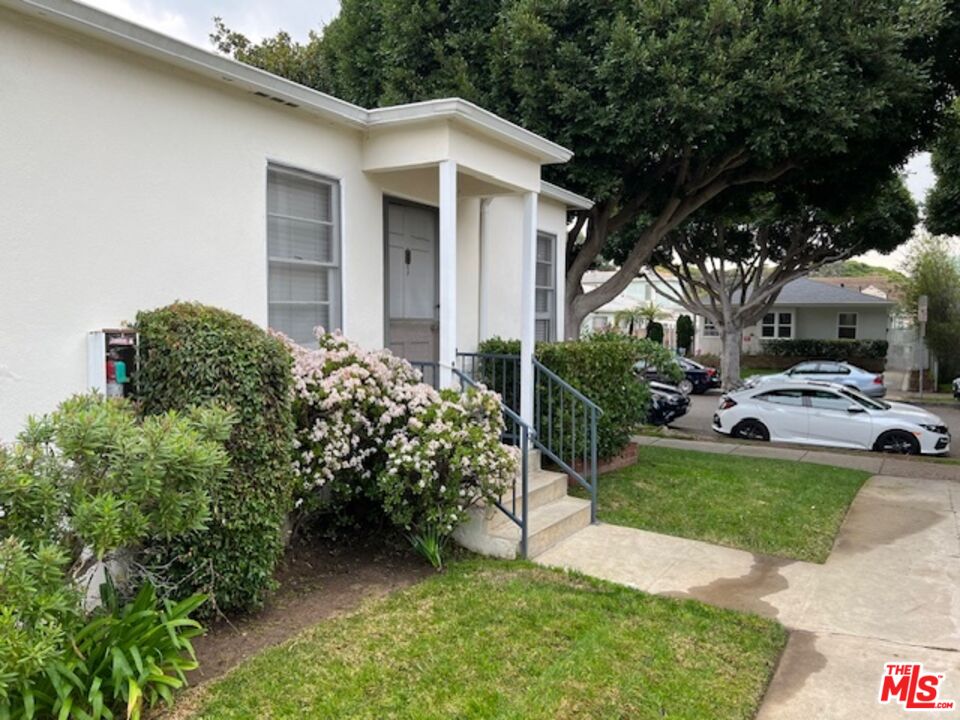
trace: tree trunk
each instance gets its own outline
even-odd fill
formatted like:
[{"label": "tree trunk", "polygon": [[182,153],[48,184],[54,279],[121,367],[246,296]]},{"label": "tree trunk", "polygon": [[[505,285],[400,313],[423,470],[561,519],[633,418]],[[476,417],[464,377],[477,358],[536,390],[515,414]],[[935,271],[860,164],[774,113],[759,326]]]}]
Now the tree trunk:
[{"label": "tree trunk", "polygon": [[743,330],[739,325],[730,324],[722,327],[721,342],[722,340],[721,361],[722,388],[725,392],[739,385],[741,379],[740,375],[741,371],[740,367],[742,338]]}]

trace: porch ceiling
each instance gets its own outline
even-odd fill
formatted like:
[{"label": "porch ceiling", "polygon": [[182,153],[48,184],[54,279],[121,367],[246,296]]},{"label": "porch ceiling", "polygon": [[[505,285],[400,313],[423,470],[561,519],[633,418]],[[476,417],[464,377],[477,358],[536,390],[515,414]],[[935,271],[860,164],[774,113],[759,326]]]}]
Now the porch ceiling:
[{"label": "porch ceiling", "polygon": [[[385,194],[435,206],[439,206],[439,178],[438,165],[408,168],[395,170],[368,172],[369,176],[382,188]],[[470,168],[459,167],[457,175],[457,197],[489,197],[519,193],[521,189],[482,177]]]}]

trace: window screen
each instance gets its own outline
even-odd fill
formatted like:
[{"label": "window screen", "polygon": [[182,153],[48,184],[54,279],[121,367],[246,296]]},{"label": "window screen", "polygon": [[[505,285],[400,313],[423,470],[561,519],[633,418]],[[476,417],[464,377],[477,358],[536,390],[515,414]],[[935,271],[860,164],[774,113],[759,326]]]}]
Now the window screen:
[{"label": "window screen", "polygon": [[555,250],[557,242],[556,236],[543,232],[539,232],[537,238],[535,317],[535,340],[540,341],[553,341],[556,337],[556,277]]},{"label": "window screen", "polygon": [[338,187],[336,183],[314,175],[278,166],[269,166],[267,188],[268,310],[269,327],[284,333],[302,345],[315,345],[314,328],[319,326],[329,330],[340,328],[340,293]]}]

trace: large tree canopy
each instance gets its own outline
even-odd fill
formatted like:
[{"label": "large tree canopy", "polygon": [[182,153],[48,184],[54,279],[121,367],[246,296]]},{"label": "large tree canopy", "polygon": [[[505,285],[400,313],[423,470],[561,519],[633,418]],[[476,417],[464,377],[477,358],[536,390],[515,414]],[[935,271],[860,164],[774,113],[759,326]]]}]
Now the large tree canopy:
[{"label": "large tree canopy", "polygon": [[935,184],[928,193],[926,199],[925,225],[931,233],[941,235],[960,235],[960,106],[955,104],[945,115],[944,122],[932,149],[932,166],[936,176]]},{"label": "large tree canopy", "polygon": [[[690,311],[711,320],[722,336],[722,374],[726,388],[740,382],[739,358],[743,329],[759,322],[776,301],[784,285],[816,269],[873,249],[886,254],[910,239],[918,218],[917,208],[900,177],[893,177],[868,198],[854,197],[848,206],[812,205],[803,193],[803,188],[793,187],[775,194],[767,192],[729,196],[724,206],[702,211],[678,229],[668,234],[654,256],[654,263],[647,272],[659,281],[652,284],[657,291]],[[672,281],[664,275],[663,268],[673,275]]]},{"label": "large tree canopy", "polygon": [[[458,94],[576,151],[573,162],[547,170],[548,178],[596,200],[593,210],[576,213],[567,242],[567,335],[578,333],[582,318],[623,291],[664,237],[708,202],[733,188],[776,181],[790,173],[830,178],[836,185],[863,186],[868,194],[929,137],[955,71],[955,22],[946,9],[958,0],[657,0],[343,0],[341,14],[321,33],[300,46],[282,34],[256,46],[220,24],[214,38],[221,51],[368,107]],[[605,284],[584,293],[581,277],[617,234],[628,230],[632,242],[621,267]]]}]

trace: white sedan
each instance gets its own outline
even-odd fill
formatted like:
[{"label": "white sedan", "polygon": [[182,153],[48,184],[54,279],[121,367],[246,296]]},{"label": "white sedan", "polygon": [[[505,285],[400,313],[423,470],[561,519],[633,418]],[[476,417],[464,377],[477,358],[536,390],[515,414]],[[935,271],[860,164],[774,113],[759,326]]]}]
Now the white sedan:
[{"label": "white sedan", "polygon": [[950,431],[939,417],[921,408],[907,404],[885,402],[869,398],[858,392],[840,385],[813,381],[776,381],[729,393],[722,398],[713,419],[713,430],[736,438],[766,441],[770,440],[832,447],[862,449],[905,454],[944,454],[950,451]]}]

